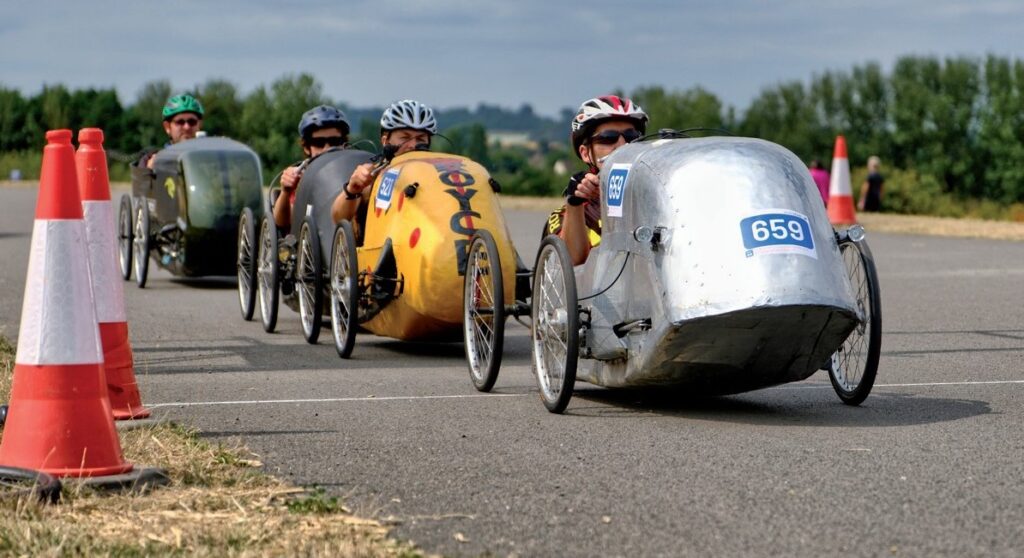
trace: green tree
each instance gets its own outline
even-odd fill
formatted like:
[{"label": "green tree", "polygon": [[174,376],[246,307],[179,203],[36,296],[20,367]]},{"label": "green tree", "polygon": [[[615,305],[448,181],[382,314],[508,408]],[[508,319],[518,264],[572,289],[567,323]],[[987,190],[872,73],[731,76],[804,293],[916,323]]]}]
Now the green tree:
[{"label": "green tree", "polygon": [[241,111],[242,103],[238,96],[237,87],[229,81],[221,79],[210,79],[199,88],[198,97],[202,103],[205,111],[204,122],[204,130],[213,135],[236,137],[237,133],[238,116]]},{"label": "green tree", "polygon": [[683,91],[668,92],[660,86],[648,86],[634,90],[630,98],[642,106],[650,117],[649,133],[665,127],[680,130],[699,127],[716,129],[725,127],[722,102],[714,94],[700,87],[696,87]]},{"label": "green tree", "polygon": [[753,100],[739,129],[741,135],[763,138],[786,147],[805,160],[813,158],[818,147],[814,142],[815,132],[820,126],[817,122],[813,104],[802,83],[798,82],[789,82],[763,90],[759,96]]},{"label": "green tree", "polygon": [[0,150],[5,152],[25,149],[29,148],[29,140],[26,128],[26,120],[29,115],[29,103],[18,90],[0,87]]},{"label": "green tree", "polygon": [[456,126],[445,130],[443,134],[451,143],[450,148],[451,152],[465,156],[488,168],[492,167],[487,138],[486,130],[482,124],[473,123]]},{"label": "green tree", "polygon": [[172,86],[168,80],[158,80],[145,83],[137,94],[135,102],[125,114],[125,128],[127,133],[134,136],[134,149],[157,147],[166,143],[167,137],[162,127],[162,109],[168,99],[172,94]]},{"label": "green tree", "polygon": [[977,151],[985,156],[979,163],[982,169],[980,191],[982,197],[999,201],[1005,204],[1024,200],[1024,62],[1007,60],[990,55],[984,63],[984,99],[978,116]]}]

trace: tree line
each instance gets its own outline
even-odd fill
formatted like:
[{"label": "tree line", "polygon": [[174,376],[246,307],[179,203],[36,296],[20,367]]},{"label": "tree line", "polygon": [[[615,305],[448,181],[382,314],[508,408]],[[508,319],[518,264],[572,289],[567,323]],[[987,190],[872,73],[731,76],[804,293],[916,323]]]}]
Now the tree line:
[{"label": "tree line", "polygon": [[[1024,62],[991,55],[984,58],[900,57],[888,72],[875,62],[853,66],[849,71],[827,71],[804,81],[781,82],[764,88],[742,112],[724,104],[714,93],[700,87],[674,91],[655,85],[624,92],[642,105],[651,114],[652,128],[705,128],[765,139],[784,145],[806,161],[816,158],[829,162],[836,134],[847,136],[851,165],[861,167],[870,155],[879,155],[887,172],[935,195],[989,200],[1004,205],[1024,202]],[[146,83],[132,104],[124,106],[113,89],[70,90],[61,85],[46,86],[38,94],[26,97],[16,90],[0,86],[0,153],[38,152],[46,129],[97,126],[105,129],[108,150],[118,159],[126,160],[144,148],[161,145],[165,140],[159,117],[162,104],[175,90],[167,80]],[[192,89],[206,107],[205,130],[244,141],[260,154],[269,172],[301,158],[295,129],[299,116],[310,107],[322,103],[335,104],[347,112],[354,125],[356,139],[376,142],[381,107],[356,108],[332,101],[312,74],[284,76],[244,95],[230,81],[212,79]],[[560,193],[564,180],[554,175],[550,165],[557,159],[574,160],[566,145],[570,108],[554,120],[535,114],[528,104],[514,111],[482,104],[474,110],[453,109],[437,115],[450,144],[439,144],[439,148],[472,156],[507,181],[508,190],[536,194]],[[537,148],[500,148],[487,142],[487,129],[525,131],[538,141]]]}]

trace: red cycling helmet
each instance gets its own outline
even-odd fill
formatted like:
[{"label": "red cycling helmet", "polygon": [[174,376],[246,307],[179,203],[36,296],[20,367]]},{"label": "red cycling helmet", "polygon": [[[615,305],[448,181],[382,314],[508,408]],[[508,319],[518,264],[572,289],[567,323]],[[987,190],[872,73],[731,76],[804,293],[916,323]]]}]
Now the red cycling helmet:
[{"label": "red cycling helmet", "polygon": [[579,157],[579,148],[599,124],[609,120],[623,120],[632,121],[641,134],[645,133],[648,116],[641,107],[627,98],[611,95],[606,95],[590,99],[582,103],[571,123],[571,139],[575,152]]}]

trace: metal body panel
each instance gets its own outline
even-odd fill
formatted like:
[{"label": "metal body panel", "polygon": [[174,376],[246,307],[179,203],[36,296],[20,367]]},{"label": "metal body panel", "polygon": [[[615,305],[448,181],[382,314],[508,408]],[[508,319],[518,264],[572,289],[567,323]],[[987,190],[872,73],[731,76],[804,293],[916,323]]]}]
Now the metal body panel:
[{"label": "metal body panel", "polygon": [[601,172],[603,241],[576,271],[581,307],[590,312],[591,326],[586,333],[584,350],[595,360],[581,363],[579,378],[604,386],[672,384],[707,393],[734,393],[805,378],[821,367],[856,324],[858,308],[827,216],[809,172],[795,155],[778,145],[754,138],[713,138],[660,140],[623,146],[608,157]]}]

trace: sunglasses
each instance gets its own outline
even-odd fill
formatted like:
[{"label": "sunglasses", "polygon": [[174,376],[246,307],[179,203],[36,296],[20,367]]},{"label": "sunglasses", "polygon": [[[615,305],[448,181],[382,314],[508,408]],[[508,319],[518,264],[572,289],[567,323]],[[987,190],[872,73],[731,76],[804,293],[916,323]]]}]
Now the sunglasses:
[{"label": "sunglasses", "polygon": [[182,118],[180,119],[175,119],[171,121],[174,125],[180,126],[184,126],[186,125],[195,127],[199,123],[199,119],[195,118]]},{"label": "sunglasses", "polygon": [[304,142],[310,147],[320,148],[328,146],[342,146],[345,142],[345,138],[340,136],[329,136],[325,137],[313,137],[309,138]]},{"label": "sunglasses", "polygon": [[612,145],[618,142],[620,135],[627,144],[641,137],[640,132],[634,129],[628,129],[623,131],[613,130],[606,130],[589,138],[591,142],[604,145]]}]

